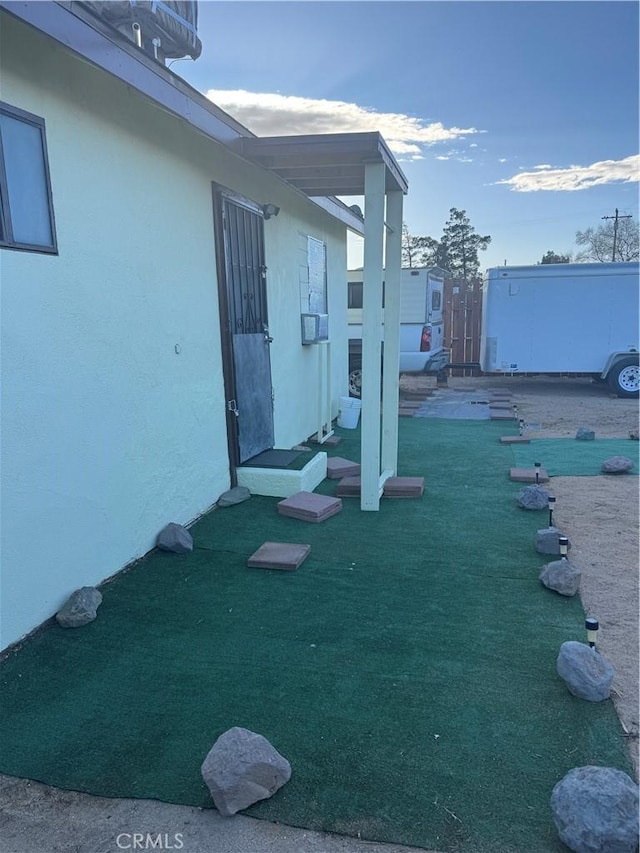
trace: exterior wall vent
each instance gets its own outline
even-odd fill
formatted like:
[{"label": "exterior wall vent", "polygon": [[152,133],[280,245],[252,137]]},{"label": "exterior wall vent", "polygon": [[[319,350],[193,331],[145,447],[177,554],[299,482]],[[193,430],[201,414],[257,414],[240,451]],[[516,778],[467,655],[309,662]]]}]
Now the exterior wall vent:
[{"label": "exterior wall vent", "polygon": [[303,313],[301,316],[302,340],[302,345],[308,345],[315,344],[328,340],[328,314],[308,313]]}]

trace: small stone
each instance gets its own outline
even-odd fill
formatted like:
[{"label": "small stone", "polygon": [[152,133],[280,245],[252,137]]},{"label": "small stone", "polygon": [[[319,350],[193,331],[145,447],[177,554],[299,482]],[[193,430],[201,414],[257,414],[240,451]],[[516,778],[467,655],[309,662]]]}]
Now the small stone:
[{"label": "small stone", "polygon": [[632,460],[623,456],[615,456],[605,460],[602,464],[601,469],[603,473],[611,473],[615,474],[628,472],[635,466]]},{"label": "small stone", "polygon": [[576,594],[579,590],[581,577],[581,570],[567,559],[560,560],[551,562],[543,566],[539,578],[543,585],[548,588],[555,591],[564,596],[570,597]]},{"label": "small stone", "polygon": [[56,615],[56,619],[59,625],[64,628],[73,628],[82,626],[94,620],[97,615],[97,609],[102,601],[102,595],[96,588],[87,586],[79,589],[73,592],[63,607]]},{"label": "small stone", "polygon": [[216,741],[203,762],[201,770],[203,778],[210,791],[216,807],[222,815],[230,816],[260,800],[270,797],[290,779],[291,765],[263,736],[241,727],[233,727],[222,734]]},{"label": "small stone", "polygon": [[243,486],[237,486],[222,494],[218,500],[217,505],[223,508],[239,504],[247,500],[252,496],[248,488]]},{"label": "small stone", "polygon": [[175,523],[168,523],[159,534],[157,538],[156,545],[159,549],[181,554],[189,552],[193,550],[193,541],[191,535],[182,525]]},{"label": "small stone", "polygon": [[572,769],[555,785],[551,797],[552,817],[562,842],[575,853],[633,853],[637,850],[639,826],[638,815],[638,786],[626,773],[614,768],[595,766],[586,766]]},{"label": "small stone", "polygon": [[[553,555],[560,555],[559,537],[563,536],[562,532],[555,527],[549,527],[545,529],[541,529],[536,532],[535,543],[535,548],[538,553]],[[567,550],[571,549],[571,542],[568,540]]]},{"label": "small stone", "polygon": [[595,440],[595,431],[584,427],[580,427],[577,432],[575,438],[576,440],[585,441],[591,441]]},{"label": "small stone", "polygon": [[573,641],[569,641],[562,644],[557,660],[557,672],[565,682],[572,695],[593,702],[604,701],[610,697],[611,687],[615,672],[609,661],[593,648],[583,643]]},{"label": "small stone", "polygon": [[548,508],[548,503],[549,493],[541,486],[533,484],[525,487],[519,492],[516,500],[518,507],[528,510],[540,510]]}]

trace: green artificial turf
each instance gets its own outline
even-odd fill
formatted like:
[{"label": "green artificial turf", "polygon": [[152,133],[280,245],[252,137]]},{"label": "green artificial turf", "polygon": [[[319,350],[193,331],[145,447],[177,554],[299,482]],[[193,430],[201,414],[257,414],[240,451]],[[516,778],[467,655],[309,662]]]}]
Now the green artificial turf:
[{"label": "green artificial turf", "polygon": [[[196,550],[183,556],[154,552],[103,588],[104,601],[94,622],[75,631],[52,625],[31,638],[3,664],[0,691],[5,712],[0,770],[62,787],[113,797],[141,797],[201,806],[213,805],[200,775],[201,762],[218,736],[231,726],[242,726],[265,735],[292,764],[293,777],[275,796],[246,810],[248,815],[292,825],[460,853],[508,853],[562,851],[550,817],[549,798],[553,786],[572,767],[593,763],[630,770],[612,703],[591,704],[572,697],[554,670],[561,642],[585,639],[580,601],[561,597],[541,586],[537,576],[544,559],[532,547],[536,529],[546,524],[546,515],[517,509],[514,498],[521,487],[504,476],[513,463],[512,448],[499,445],[504,423],[415,419],[401,420],[399,475],[426,476],[425,494],[418,500],[384,500],[378,513],[361,513],[358,499],[344,499],[342,512],[317,526],[277,515],[275,498],[255,496],[241,505],[212,512],[192,528]],[[311,543],[311,555],[295,573],[247,569],[245,560],[266,540]],[[359,430],[338,430],[345,440],[330,453],[359,461]],[[318,491],[333,493],[336,482],[326,480]]]},{"label": "green artificial turf", "polygon": [[638,475],[638,459],[639,443],[629,439],[595,439],[591,441],[579,441],[574,438],[565,439],[532,439],[529,445],[512,445],[516,467],[532,468],[535,461],[539,461],[550,476],[595,476],[601,474],[601,465],[607,459],[614,456],[624,456],[634,461],[634,468],[629,473]]}]

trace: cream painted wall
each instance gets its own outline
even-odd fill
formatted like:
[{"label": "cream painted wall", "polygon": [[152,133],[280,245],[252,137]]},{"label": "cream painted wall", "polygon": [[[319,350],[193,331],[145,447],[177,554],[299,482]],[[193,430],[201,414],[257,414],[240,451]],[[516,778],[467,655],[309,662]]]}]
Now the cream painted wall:
[{"label": "cream painted wall", "polygon": [[337,416],[339,396],[347,394],[347,370],[348,348],[346,296],[346,245],[343,226],[320,213],[303,218],[305,200],[295,198],[288,203],[276,193],[281,210],[277,218],[265,222],[265,245],[270,335],[274,338],[271,348],[272,377],[275,403],[274,413],[276,446],[287,448],[307,438],[316,431],[318,424],[318,406],[319,356],[318,347],[301,345],[299,252],[293,241],[303,235],[311,235],[327,244],[327,294],[331,348],[332,416]]},{"label": "cream painted wall", "polygon": [[316,429],[316,349],[301,347],[296,239],[300,231],[327,241],[333,348],[334,411],[346,385],[346,239],[343,227],[286,186],[194,132],[117,81],[77,59],[42,36],[3,15],[1,36],[2,100],[45,118],[59,251],[59,256],[0,250],[2,285],[2,647],[12,643],[53,614],[76,587],[98,583],[153,547],[158,530],[170,520],[186,524],[210,507],[229,484],[210,181],[215,180],[260,203],[272,201],[282,208],[280,216],[265,223],[277,446],[287,447],[306,438]]}]

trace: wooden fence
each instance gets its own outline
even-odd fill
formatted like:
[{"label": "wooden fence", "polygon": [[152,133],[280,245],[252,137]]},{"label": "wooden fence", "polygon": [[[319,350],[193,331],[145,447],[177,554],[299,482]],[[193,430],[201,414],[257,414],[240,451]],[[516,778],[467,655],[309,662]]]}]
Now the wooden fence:
[{"label": "wooden fence", "polygon": [[[480,347],[482,304],[482,279],[467,280],[459,279],[446,279],[444,286],[444,346],[450,349],[450,363],[459,363],[478,362],[480,358]],[[452,369],[451,376],[472,376],[475,372],[470,369]]]}]

